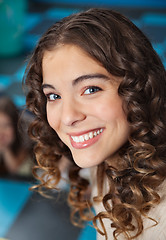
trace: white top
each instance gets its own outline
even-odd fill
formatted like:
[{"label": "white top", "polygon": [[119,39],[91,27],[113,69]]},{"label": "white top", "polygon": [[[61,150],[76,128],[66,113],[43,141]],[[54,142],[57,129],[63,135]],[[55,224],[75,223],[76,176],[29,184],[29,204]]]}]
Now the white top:
[{"label": "white top", "polygon": [[[160,204],[153,208],[149,211],[148,216],[158,221],[158,225],[153,227],[152,227],[155,223],[155,222],[149,219],[145,218],[143,218],[143,223],[144,229],[142,234],[136,238],[134,239],[139,240],[166,240],[166,180],[162,185],[160,190],[162,199]],[[108,240],[113,240],[113,232],[116,228],[111,228],[111,221],[107,219],[103,219],[103,222],[108,236]],[[105,211],[105,210],[102,203],[99,203],[93,202],[96,213],[100,212]],[[96,183],[95,185],[93,180],[93,186],[92,197],[97,196],[97,188]],[[105,236],[100,235],[102,234],[97,233],[97,240],[105,240]],[[124,235],[120,235],[117,240],[125,240]],[[92,174],[93,179],[97,178],[96,177],[96,171],[93,171]],[[101,230],[103,229],[99,227]]]}]

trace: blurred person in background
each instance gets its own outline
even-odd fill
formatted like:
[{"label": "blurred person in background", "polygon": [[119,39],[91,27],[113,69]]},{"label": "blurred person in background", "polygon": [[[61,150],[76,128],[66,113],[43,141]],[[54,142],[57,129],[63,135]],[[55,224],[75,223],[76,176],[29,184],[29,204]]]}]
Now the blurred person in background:
[{"label": "blurred person in background", "polygon": [[0,176],[6,176],[11,175],[16,176],[31,177],[31,168],[33,164],[32,157],[32,152],[31,148],[33,143],[29,140],[25,131],[26,127],[25,128],[25,123],[22,117],[20,118],[21,111],[17,108],[11,99],[5,96],[1,96],[0,99]]}]

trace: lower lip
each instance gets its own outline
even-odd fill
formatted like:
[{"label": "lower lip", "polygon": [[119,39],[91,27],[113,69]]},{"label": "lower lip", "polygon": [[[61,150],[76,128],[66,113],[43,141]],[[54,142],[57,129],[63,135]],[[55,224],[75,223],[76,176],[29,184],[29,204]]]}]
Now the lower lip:
[{"label": "lower lip", "polygon": [[81,149],[89,147],[97,142],[100,138],[104,131],[103,129],[103,132],[98,135],[97,136],[83,142],[74,142],[72,138],[71,139],[71,135],[70,138],[71,144],[74,148],[79,149]]}]

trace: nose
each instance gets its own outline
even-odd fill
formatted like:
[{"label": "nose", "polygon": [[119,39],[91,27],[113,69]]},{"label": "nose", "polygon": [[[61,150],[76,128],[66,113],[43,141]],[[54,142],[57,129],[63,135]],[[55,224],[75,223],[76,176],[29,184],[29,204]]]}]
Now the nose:
[{"label": "nose", "polygon": [[67,101],[63,103],[61,115],[61,121],[64,125],[68,126],[72,126],[77,124],[78,123],[82,121],[86,118],[86,114],[85,114],[81,105],[76,100],[72,99],[73,100],[67,100]]}]

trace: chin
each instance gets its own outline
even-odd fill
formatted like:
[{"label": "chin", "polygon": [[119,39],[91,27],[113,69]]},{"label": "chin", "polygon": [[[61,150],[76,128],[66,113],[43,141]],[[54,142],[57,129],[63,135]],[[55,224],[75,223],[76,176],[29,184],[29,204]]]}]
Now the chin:
[{"label": "chin", "polygon": [[[97,159],[95,159],[94,158],[93,156],[93,159],[86,157],[84,158],[75,157],[73,156],[74,161],[78,167],[79,166],[81,168],[89,168],[94,167],[98,165],[102,162],[104,161],[97,161]],[[96,161],[94,163],[94,160]]]},{"label": "chin", "polygon": [[76,161],[78,160],[75,160],[75,158],[73,158],[76,165],[81,168],[88,168],[89,166],[84,162],[80,162],[80,160]]}]

